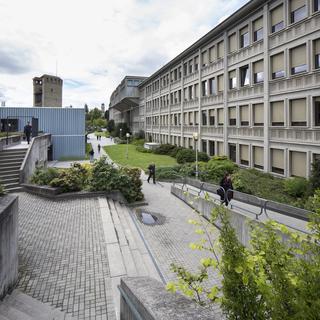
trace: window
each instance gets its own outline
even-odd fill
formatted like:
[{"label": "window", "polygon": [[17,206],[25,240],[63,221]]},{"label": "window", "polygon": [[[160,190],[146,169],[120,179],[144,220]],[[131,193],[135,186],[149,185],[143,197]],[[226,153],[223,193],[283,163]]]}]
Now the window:
[{"label": "window", "polygon": [[181,65],[178,69],[178,77],[180,80],[182,76],[181,71]]},{"label": "window", "polygon": [[260,83],[264,81],[263,63],[263,60],[261,60],[253,63],[253,67],[254,83]]},{"label": "window", "polygon": [[211,63],[216,60],[215,49],[215,47],[213,46],[209,48],[209,62]]},{"label": "window", "polygon": [[199,94],[199,85],[197,82],[194,86],[194,98],[198,98]]},{"label": "window", "polygon": [[236,70],[232,70],[234,71],[230,71],[229,74],[229,89],[235,89],[236,87]]},{"label": "window", "polygon": [[264,168],[264,151],[263,147],[254,146],[253,149],[253,165],[255,168],[262,169]]},{"label": "window", "polygon": [[195,111],[195,125],[199,125],[199,112],[197,111]]},{"label": "window", "polygon": [[42,102],[42,93],[37,93],[34,95],[35,103],[37,104]]},{"label": "window", "polygon": [[188,88],[184,88],[184,101],[187,101],[188,99]]},{"label": "window", "polygon": [[232,126],[236,125],[236,107],[230,107],[228,111],[229,111],[229,125]]},{"label": "window", "polygon": [[248,46],[250,41],[249,36],[248,26],[245,27],[240,30],[240,47],[243,48]]},{"label": "window", "polygon": [[284,126],[284,103],[283,101],[280,101],[276,102],[272,102],[271,105],[271,125],[274,126]]},{"label": "window", "polygon": [[215,80],[214,78],[210,78],[209,81],[209,94],[212,95],[216,93],[215,90],[216,92],[215,87]]},{"label": "window", "polygon": [[207,124],[207,111],[202,111],[202,125],[206,126]]},{"label": "window", "polygon": [[194,99],[193,98],[193,86],[189,86],[188,89],[189,96],[188,94],[189,101],[190,100]]},{"label": "window", "polygon": [[261,17],[257,19],[253,22],[253,41],[255,42],[263,39],[263,18]]},{"label": "window", "polygon": [[209,154],[210,156],[214,156],[215,154],[214,141],[210,141],[209,139]]},{"label": "window", "polygon": [[183,68],[183,72],[185,77],[187,74],[188,68],[187,63],[184,63]]},{"label": "window", "polygon": [[305,0],[292,0],[290,1],[291,17],[291,23],[294,23],[300,21],[306,17],[307,15],[307,9],[306,5]]},{"label": "window", "polygon": [[294,48],[290,50],[291,68],[291,73],[292,75],[301,73],[307,71],[306,56],[306,45],[301,45],[301,46]]},{"label": "window", "polygon": [[207,50],[203,52],[202,53],[202,67],[204,67],[208,65],[208,52]]},{"label": "window", "polygon": [[318,39],[313,42],[314,54],[315,69],[319,69],[320,67],[320,39]]},{"label": "window", "polygon": [[247,105],[243,106],[240,106],[240,122],[241,126],[248,126],[249,124],[249,106]]},{"label": "window", "polygon": [[217,109],[218,125],[223,125],[224,123],[224,111],[221,107],[220,109]]},{"label": "window", "polygon": [[194,59],[194,67],[195,71],[198,71],[199,67],[199,58],[197,55]]},{"label": "window", "polygon": [[244,165],[248,166],[249,164],[249,146],[247,145],[240,145],[240,162],[243,166]]},{"label": "window", "polygon": [[194,121],[194,113],[193,112],[189,112],[189,125],[193,125]]},{"label": "window", "polygon": [[320,126],[320,97],[315,97],[314,100],[314,125],[316,126]]},{"label": "window", "polygon": [[253,107],[253,125],[256,126],[263,126],[264,124],[264,106],[261,102],[261,104],[254,104]]},{"label": "window", "polygon": [[224,74],[220,75],[217,77],[218,81],[217,80],[218,84],[218,91],[221,92],[224,90],[224,80],[223,75]]},{"label": "window", "polygon": [[217,44],[217,57],[218,59],[223,58],[224,54],[224,43],[225,42],[221,41]]},{"label": "window", "polygon": [[229,36],[229,53],[230,53],[237,50],[237,44],[236,33],[235,33]]},{"label": "window", "polygon": [[193,62],[191,59],[188,63],[189,70],[189,74],[191,74],[193,71]]},{"label": "window", "polygon": [[275,79],[280,78],[285,76],[284,65],[284,52],[280,53],[271,57],[272,78],[273,79]]},{"label": "window", "polygon": [[249,73],[249,66],[247,65],[240,68],[240,83],[241,87],[246,86],[250,84]]},{"label": "window", "polygon": [[229,159],[234,162],[236,162],[236,145],[234,144],[229,144]]},{"label": "window", "polygon": [[207,141],[206,140],[202,140],[202,152],[208,153],[207,152]]},{"label": "window", "polygon": [[291,122],[291,126],[305,126],[307,125],[306,116],[306,99],[296,99],[290,101],[290,106]]},{"label": "window", "polygon": [[223,155],[225,154],[224,149],[224,143],[222,142],[217,142],[217,154],[219,155]]},{"label": "window", "polygon": [[313,11],[315,12],[320,11],[320,0],[313,0]]},{"label": "window", "polygon": [[306,177],[306,152],[290,151],[290,174],[291,176],[300,177]]},{"label": "window", "polygon": [[203,81],[202,82],[202,96],[206,96],[208,95],[207,80]]},{"label": "window", "polygon": [[271,166],[272,172],[280,174],[284,174],[284,151],[280,149],[271,149]]},{"label": "window", "polygon": [[209,109],[209,125],[213,126],[214,124],[215,126],[215,110],[211,109],[210,111]]},{"label": "window", "polygon": [[281,30],[284,28],[283,9],[283,5],[280,5],[271,11],[271,32],[273,33]]}]

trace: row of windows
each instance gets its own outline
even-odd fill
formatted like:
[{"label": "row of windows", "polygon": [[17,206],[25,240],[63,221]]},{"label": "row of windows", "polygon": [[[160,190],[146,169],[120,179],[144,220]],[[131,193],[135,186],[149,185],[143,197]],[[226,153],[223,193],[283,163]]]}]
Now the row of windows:
[{"label": "row of windows", "polygon": [[[284,101],[270,102],[270,126],[285,126],[285,124],[292,126],[307,126],[307,102],[306,98],[289,100],[288,115],[288,120],[285,116],[285,105]],[[228,107],[228,125],[233,126],[263,126],[265,122],[264,117],[264,106],[262,102],[251,106],[247,105],[243,105],[238,107]],[[213,108],[201,111],[201,123],[203,126],[210,125],[224,125],[224,108]],[[181,113],[174,113],[170,115],[166,115],[147,117],[147,124],[154,124],[169,125],[169,119],[171,119],[170,124],[175,125],[181,125]],[[315,126],[320,126],[320,97],[314,97],[312,100],[312,124]],[[183,125],[199,125],[199,112],[196,111],[183,112]]]},{"label": "row of windows", "polygon": [[[288,0],[288,13],[285,12],[283,3],[271,10],[269,14],[270,24],[270,33],[278,32],[286,27],[285,21],[288,21],[288,25],[302,20],[308,16],[308,11],[312,12],[312,13],[320,11],[320,0]],[[263,17],[261,16],[235,32],[228,36],[228,53],[232,53],[239,49],[247,47],[252,43],[263,39]],[[223,58],[224,54],[224,42],[220,41],[202,52],[201,57],[202,68],[217,60]],[[186,76],[199,70],[199,56],[197,55],[183,64],[183,75]],[[170,74],[170,81],[172,82],[181,79],[181,67],[179,66],[174,69]],[[291,70],[292,75],[306,70],[302,63],[301,65],[293,66],[294,70]],[[161,78],[161,85],[164,87],[169,84],[169,73]],[[285,76],[284,70],[276,70],[273,74],[274,78]],[[320,57],[318,51],[314,62],[315,68],[319,68],[320,64]],[[311,1],[312,1],[311,10],[307,10]],[[284,18],[287,14],[288,19]],[[147,95],[149,92],[147,89]]]}]

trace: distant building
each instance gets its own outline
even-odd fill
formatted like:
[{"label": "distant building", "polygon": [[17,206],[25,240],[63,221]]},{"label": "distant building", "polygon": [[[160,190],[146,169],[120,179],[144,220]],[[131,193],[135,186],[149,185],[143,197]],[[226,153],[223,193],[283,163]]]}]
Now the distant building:
[{"label": "distant building", "polygon": [[63,81],[61,78],[54,76],[45,74],[42,76],[33,78],[33,107],[62,107],[62,93]]},{"label": "distant building", "polygon": [[101,111],[104,112],[105,112],[105,104],[103,102],[101,105]]}]

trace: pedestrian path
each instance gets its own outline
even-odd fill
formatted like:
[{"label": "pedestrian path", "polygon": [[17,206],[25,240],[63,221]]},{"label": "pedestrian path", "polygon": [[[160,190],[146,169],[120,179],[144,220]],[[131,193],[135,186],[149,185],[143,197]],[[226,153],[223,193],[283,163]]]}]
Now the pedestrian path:
[{"label": "pedestrian path", "polygon": [[[109,163],[113,163],[109,156],[108,155],[104,150],[103,147],[106,146],[110,145],[114,145],[113,139],[112,141],[111,138],[107,138],[103,136],[101,136],[101,140],[97,140],[97,136],[96,138],[95,134],[92,133],[88,135],[88,139],[87,142],[91,144],[94,151],[94,159],[98,159],[103,156],[104,156],[107,158],[107,162]],[[98,149],[98,146],[100,143],[101,149],[99,153]]]}]

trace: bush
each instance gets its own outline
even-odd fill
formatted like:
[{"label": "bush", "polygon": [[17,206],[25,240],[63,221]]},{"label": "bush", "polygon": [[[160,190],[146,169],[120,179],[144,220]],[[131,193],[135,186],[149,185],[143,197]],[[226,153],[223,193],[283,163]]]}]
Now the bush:
[{"label": "bush", "polygon": [[123,168],[119,170],[115,168],[111,165],[106,163],[104,157],[94,163],[92,171],[92,176],[90,182],[90,189],[93,191],[106,191],[119,190],[124,196],[128,202],[131,202],[143,199],[143,195],[141,191],[142,183],[140,179],[140,169],[135,169]]},{"label": "bush", "polygon": [[49,184],[53,179],[58,178],[59,174],[59,170],[55,168],[37,168],[32,176],[31,175],[30,182],[37,185],[49,185]]},{"label": "bush", "polygon": [[144,148],[143,146],[139,146],[139,144],[136,148],[136,149],[138,152],[147,153],[152,153],[152,150]]},{"label": "bush", "polygon": [[159,147],[154,150],[155,155],[156,154],[165,155],[171,155],[171,154],[177,147],[173,145],[169,144],[161,144]]},{"label": "bush", "polygon": [[125,144],[128,142],[124,139],[121,139],[117,137],[114,138],[114,143],[117,144]]},{"label": "bush", "polygon": [[145,140],[143,139],[138,139],[134,138],[131,143],[134,145],[139,146],[143,146],[145,142]]},{"label": "bush", "polygon": [[145,139],[145,134],[144,130],[140,130],[134,134],[134,138],[136,139],[143,140]]},{"label": "bush", "polygon": [[198,161],[207,162],[211,159],[210,158],[207,154],[208,153],[202,152],[198,152]]},{"label": "bush", "polygon": [[208,181],[214,182],[215,183],[219,183],[226,173],[230,173],[231,174],[235,172],[238,168],[236,164],[230,160],[226,159],[224,157],[222,158],[214,158],[208,161],[206,168]]},{"label": "bush", "polygon": [[176,156],[177,161],[180,165],[181,164],[188,162],[194,162],[196,160],[195,153],[192,149],[181,149],[183,150],[179,150]]},{"label": "bush", "polygon": [[288,193],[289,195],[293,197],[302,198],[308,194],[310,190],[310,184],[305,178],[295,177],[296,178],[291,178],[284,180],[284,191]]},{"label": "bush", "polygon": [[176,167],[163,167],[157,168],[156,173],[156,178],[159,180],[172,180],[176,179],[181,178],[181,175],[179,173],[179,167],[175,166]]},{"label": "bush", "polygon": [[89,172],[85,169],[87,168],[83,167],[78,163],[74,163],[71,167],[72,168],[60,170],[59,173],[58,177],[54,178],[49,184],[51,186],[60,188],[62,192],[74,192],[82,190],[85,188],[88,182],[89,176]]},{"label": "bush", "polygon": [[172,150],[169,155],[172,157],[176,158],[179,151],[184,149],[186,148],[180,147],[179,146],[173,149]]},{"label": "bush", "polygon": [[320,160],[315,160],[312,164],[311,176],[310,177],[310,182],[312,186],[312,190],[315,191],[316,189],[320,189]]}]

